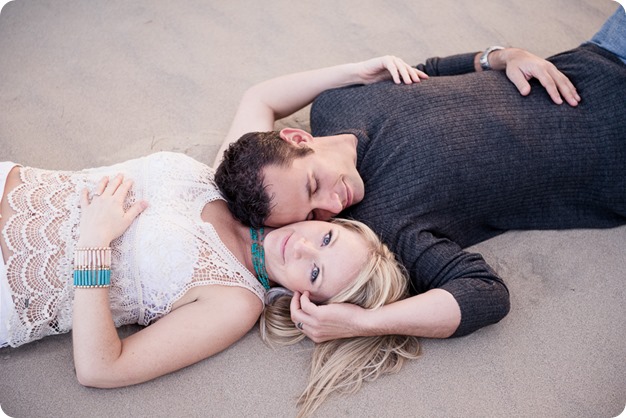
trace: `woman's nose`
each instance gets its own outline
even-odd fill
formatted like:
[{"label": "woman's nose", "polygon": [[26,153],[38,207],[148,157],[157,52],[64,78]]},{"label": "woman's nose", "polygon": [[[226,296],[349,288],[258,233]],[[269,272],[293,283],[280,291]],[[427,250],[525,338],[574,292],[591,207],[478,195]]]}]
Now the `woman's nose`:
[{"label": "woman's nose", "polygon": [[305,238],[300,238],[295,242],[294,249],[294,255],[297,259],[306,257],[310,257],[315,251],[315,249],[311,243]]}]

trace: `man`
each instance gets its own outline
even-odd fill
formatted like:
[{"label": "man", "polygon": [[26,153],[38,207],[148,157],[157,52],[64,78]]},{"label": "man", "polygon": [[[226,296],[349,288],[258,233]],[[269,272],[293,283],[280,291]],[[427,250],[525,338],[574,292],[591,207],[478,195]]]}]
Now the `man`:
[{"label": "man", "polygon": [[[311,111],[312,135],[298,129],[285,129],[278,133],[246,135],[227,152],[215,178],[235,213],[243,222],[279,225],[306,219],[325,219],[338,214],[363,221],[379,233],[407,268],[415,296],[370,312],[349,305],[315,306],[306,295],[293,295],[292,318],[313,341],[362,335],[405,334],[429,337],[463,336],[504,317],[509,309],[509,294],[503,282],[478,254],[467,253],[461,249],[511,229],[546,229],[617,226],[626,222],[626,37],[614,35],[626,25],[621,7],[590,43],[543,61],[523,50],[491,48],[482,53],[431,59],[418,68],[431,76],[427,81],[401,86],[383,83],[327,91],[316,98]],[[275,144],[284,142],[295,154],[281,163],[262,163],[248,172],[244,170]],[[563,99],[570,105],[554,106]],[[535,77],[546,89],[535,86]]]}]

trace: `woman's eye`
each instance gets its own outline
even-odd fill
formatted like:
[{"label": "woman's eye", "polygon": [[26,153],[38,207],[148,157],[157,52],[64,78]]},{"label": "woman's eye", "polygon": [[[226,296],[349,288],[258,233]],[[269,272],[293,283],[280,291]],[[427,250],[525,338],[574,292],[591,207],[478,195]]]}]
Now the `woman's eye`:
[{"label": "woman's eye", "polygon": [[313,267],[311,274],[311,281],[312,283],[315,282],[315,281],[319,275],[320,271],[319,267],[315,266]]},{"label": "woman's eye", "polygon": [[322,246],[326,246],[331,242],[332,236],[332,231],[330,231],[323,237]]}]

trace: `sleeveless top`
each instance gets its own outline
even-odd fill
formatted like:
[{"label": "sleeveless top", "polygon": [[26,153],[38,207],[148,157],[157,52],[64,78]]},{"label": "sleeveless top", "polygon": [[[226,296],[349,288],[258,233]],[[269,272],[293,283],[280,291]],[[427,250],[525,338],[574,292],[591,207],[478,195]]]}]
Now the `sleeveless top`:
[{"label": "sleeveless top", "polygon": [[8,344],[15,347],[48,335],[68,332],[72,326],[73,278],[73,253],[78,240],[80,213],[80,194],[83,189],[94,190],[99,180],[106,175],[112,177],[119,173],[135,182],[125,202],[126,209],[137,200],[145,200],[150,204],[122,236],[112,242],[111,285],[109,290],[111,309],[115,325],[133,324],[148,325],[171,311],[173,304],[192,287],[212,284],[243,287],[254,293],[263,301],[265,291],[257,280],[224,245],[212,225],[201,220],[201,212],[207,203],[223,198],[213,180],[214,173],[211,168],[183,154],[162,152],[116,165],[73,172],[44,170],[26,167],[21,168],[21,184],[8,194],[8,202],[16,213],[10,218],[2,232],[8,247],[14,253],[7,261],[7,277],[15,308],[10,320]]}]

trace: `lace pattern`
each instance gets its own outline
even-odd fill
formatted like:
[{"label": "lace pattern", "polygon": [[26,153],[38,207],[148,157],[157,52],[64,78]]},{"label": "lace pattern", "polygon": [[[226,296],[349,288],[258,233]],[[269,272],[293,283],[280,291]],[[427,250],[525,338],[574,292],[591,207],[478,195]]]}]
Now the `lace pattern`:
[{"label": "lace pattern", "polygon": [[134,180],[133,190],[124,204],[128,207],[138,199],[146,199],[150,205],[122,236],[112,242],[112,266],[110,295],[112,315],[116,326],[132,323],[148,325],[169,312],[176,301],[193,286],[213,284],[243,287],[253,292],[263,301],[265,291],[255,278],[222,243],[213,226],[200,220],[201,212],[206,203],[222,198],[214,182],[212,169],[182,154],[163,152],[112,166],[73,172],[51,171],[29,168],[21,168],[22,183],[8,195],[8,202],[15,212],[2,232],[8,247],[13,253],[7,263],[7,276],[15,307],[9,330],[9,344],[15,346],[53,334],[71,330],[73,290],[71,285],[73,266],[73,251],[78,238],[80,192],[85,188],[92,190],[103,175],[112,176],[119,172]]}]

